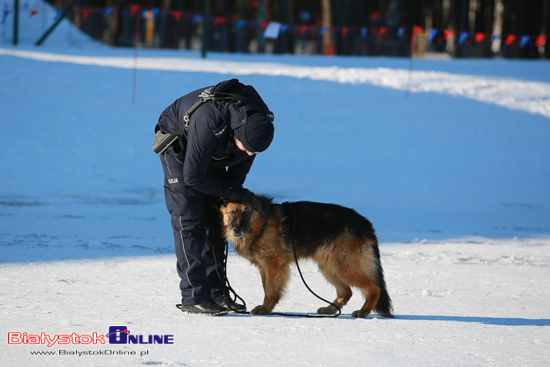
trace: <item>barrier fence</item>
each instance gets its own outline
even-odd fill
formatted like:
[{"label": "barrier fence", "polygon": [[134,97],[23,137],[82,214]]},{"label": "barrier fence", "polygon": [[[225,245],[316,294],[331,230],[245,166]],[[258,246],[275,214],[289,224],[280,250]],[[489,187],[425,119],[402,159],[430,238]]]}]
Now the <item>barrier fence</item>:
[{"label": "barrier fence", "polygon": [[[540,58],[548,54],[548,35],[491,34],[462,32],[458,34],[448,29],[427,29],[420,27],[388,27],[381,25],[372,25],[367,27],[339,26],[325,27],[321,26],[286,24],[275,22],[261,22],[217,16],[205,18],[203,14],[143,7],[138,5],[102,8],[75,8],[66,15],[75,26],[95,39],[116,46],[184,49],[201,50],[204,21],[208,23],[209,31],[208,50],[218,52],[348,55],[365,55],[410,56],[413,34],[415,38],[413,51],[418,58],[428,53],[433,56],[490,57],[497,55],[512,58]],[[19,17],[26,17],[50,26],[63,14],[63,10],[55,11],[50,8],[34,8],[27,5],[19,9]],[[4,2],[0,23],[0,31],[5,42],[11,33],[6,29],[9,17],[14,15],[13,7]]]}]

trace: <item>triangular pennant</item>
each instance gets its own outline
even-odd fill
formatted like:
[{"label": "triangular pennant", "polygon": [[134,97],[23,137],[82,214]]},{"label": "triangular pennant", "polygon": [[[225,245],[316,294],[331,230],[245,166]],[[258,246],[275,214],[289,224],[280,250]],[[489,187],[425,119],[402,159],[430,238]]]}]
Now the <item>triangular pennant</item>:
[{"label": "triangular pennant", "polygon": [[516,36],[514,35],[509,35],[507,36],[505,41],[506,45],[510,46],[516,39]]},{"label": "triangular pennant", "polygon": [[104,8],[102,15],[103,13],[103,17],[107,17],[114,9],[114,7]]},{"label": "triangular pennant", "polygon": [[379,37],[381,37],[387,32],[388,28],[386,27],[380,27],[379,32]]},{"label": "triangular pennant", "polygon": [[520,47],[522,48],[526,46],[527,44],[531,39],[531,37],[527,35],[525,35],[521,37],[520,42]]},{"label": "triangular pennant", "polygon": [[448,38],[452,36],[453,36],[453,31],[449,30],[444,30],[444,41],[447,41]]},{"label": "triangular pennant", "polygon": [[546,37],[541,35],[540,35],[536,37],[535,46],[537,47],[541,47],[546,41]]},{"label": "triangular pennant", "polygon": [[434,39],[437,35],[438,34],[438,30],[436,29],[431,29],[429,33],[430,35],[430,39]]},{"label": "triangular pennant", "polygon": [[344,38],[346,38],[349,30],[349,27],[342,27],[341,33]]},{"label": "triangular pennant", "polygon": [[321,36],[328,30],[328,27],[324,26],[320,27],[319,30],[318,35]]},{"label": "triangular pennant", "polygon": [[478,43],[482,42],[485,38],[485,34],[480,32],[477,32],[474,37],[475,38],[475,42]]},{"label": "triangular pennant", "polygon": [[400,27],[397,32],[397,37],[400,39],[402,39],[404,34],[404,28],[402,27]]},{"label": "triangular pennant", "polygon": [[220,17],[216,17],[213,22],[212,21],[210,27],[212,28],[218,25],[227,21],[227,18]]},{"label": "triangular pennant", "polygon": [[192,25],[194,25],[201,21],[203,18],[202,16],[197,14],[197,15],[194,16],[192,23]]},{"label": "triangular pennant", "polygon": [[464,43],[469,36],[468,32],[462,32],[459,37],[458,44],[461,45]]},{"label": "triangular pennant", "polygon": [[139,11],[140,7],[139,5],[130,5],[130,7],[129,16],[131,17],[133,16]]},{"label": "triangular pennant", "polygon": [[53,20],[55,21],[61,17],[64,12],[63,10],[58,10],[55,14],[55,15]]},{"label": "triangular pennant", "polygon": [[367,36],[369,30],[368,29],[368,28],[363,27],[361,30],[361,37],[364,38]]},{"label": "triangular pennant", "polygon": [[244,26],[246,23],[246,21],[244,20],[239,20],[238,22],[237,20],[236,26],[235,24],[234,30],[237,30]]},{"label": "triangular pennant", "polygon": [[175,18],[176,22],[180,22],[181,18],[183,14],[183,12],[179,11],[173,11],[172,10],[171,15]]},{"label": "triangular pennant", "polygon": [[31,18],[39,12],[35,10],[31,11],[30,12],[29,18]]},{"label": "triangular pennant", "polygon": [[12,12],[5,10],[3,12],[2,22],[1,20],[0,24],[4,24],[8,15]]},{"label": "triangular pennant", "polygon": [[87,18],[88,17],[90,13],[90,9],[83,9],[81,10],[82,18],[82,23],[84,23]]}]

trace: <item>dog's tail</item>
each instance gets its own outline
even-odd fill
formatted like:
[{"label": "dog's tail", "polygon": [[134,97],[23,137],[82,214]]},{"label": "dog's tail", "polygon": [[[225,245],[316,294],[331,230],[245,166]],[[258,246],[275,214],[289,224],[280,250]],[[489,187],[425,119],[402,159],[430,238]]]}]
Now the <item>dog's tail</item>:
[{"label": "dog's tail", "polygon": [[393,309],[392,302],[387,290],[382,266],[380,260],[380,255],[378,245],[373,246],[375,256],[378,261],[377,271],[376,278],[376,283],[380,290],[380,295],[378,300],[373,310],[380,315],[386,317],[393,318]]}]

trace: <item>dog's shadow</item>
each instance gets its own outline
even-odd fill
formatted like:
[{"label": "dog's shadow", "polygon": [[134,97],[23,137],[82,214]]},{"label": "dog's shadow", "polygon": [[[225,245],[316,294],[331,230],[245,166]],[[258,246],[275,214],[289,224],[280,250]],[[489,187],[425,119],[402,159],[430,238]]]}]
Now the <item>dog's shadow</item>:
[{"label": "dog's shadow", "polygon": [[[428,316],[406,315],[395,315],[395,318],[387,318],[374,314],[369,316],[366,320],[375,318],[379,320],[383,320],[428,321],[441,321],[454,322],[475,323],[499,326],[550,326],[550,319],[536,319],[514,318],[475,317],[465,316]],[[316,313],[306,313],[287,312],[283,313],[276,313],[268,315],[234,314],[230,314],[227,316],[240,317],[281,317],[286,318],[290,317],[303,318],[328,318],[357,319],[348,314],[342,314],[337,317],[332,316],[322,316]]]},{"label": "dog's shadow", "polygon": [[226,316],[239,317],[267,317],[271,318],[275,317],[286,318],[345,318],[352,318],[351,315],[347,315],[343,314],[338,316],[330,315],[321,315],[317,313],[310,313],[288,312],[276,312],[266,315],[253,315],[249,313],[230,313]]},{"label": "dog's shadow", "polygon": [[483,317],[459,316],[428,316],[406,315],[395,315],[396,319],[414,321],[445,321],[454,322],[477,323],[489,325],[504,326],[550,326],[550,319],[536,319],[514,318],[505,318]]}]

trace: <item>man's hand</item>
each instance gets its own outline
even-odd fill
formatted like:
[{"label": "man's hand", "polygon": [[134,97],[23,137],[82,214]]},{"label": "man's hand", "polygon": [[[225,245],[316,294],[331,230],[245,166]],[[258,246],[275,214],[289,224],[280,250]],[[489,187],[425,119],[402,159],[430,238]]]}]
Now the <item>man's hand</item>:
[{"label": "man's hand", "polygon": [[248,202],[251,206],[253,210],[258,210],[260,207],[260,201],[254,193],[247,189],[240,187],[236,187],[231,189],[230,194],[223,199],[226,201],[244,201]]}]

